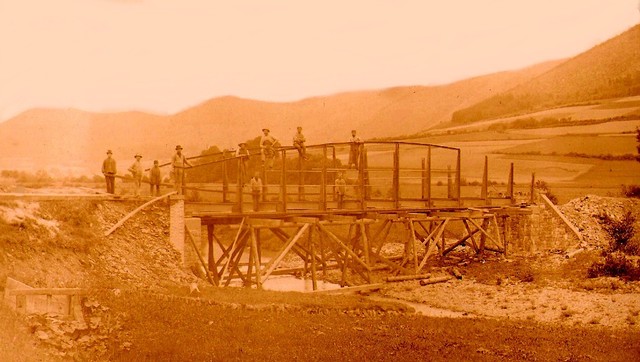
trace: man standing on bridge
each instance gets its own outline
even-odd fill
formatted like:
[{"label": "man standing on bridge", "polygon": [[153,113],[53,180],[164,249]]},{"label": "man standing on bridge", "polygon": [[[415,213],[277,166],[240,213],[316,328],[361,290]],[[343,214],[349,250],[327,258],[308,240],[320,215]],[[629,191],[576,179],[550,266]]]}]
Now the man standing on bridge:
[{"label": "man standing on bridge", "polygon": [[160,185],[162,180],[161,170],[159,166],[159,161],[154,159],[154,164],[150,171],[150,175],[149,179],[150,183],[150,196],[159,196],[160,192]]},{"label": "man standing on bridge", "polygon": [[172,161],[173,173],[175,185],[175,189],[178,195],[183,195],[183,189],[186,185],[185,172],[186,167],[193,167],[193,166],[182,153],[182,146],[178,145],[175,147],[177,153],[173,156]]},{"label": "man standing on bridge", "polygon": [[115,192],[115,176],[117,172],[115,159],[112,158],[112,151],[108,149],[107,154],[107,158],[103,161],[102,170],[103,175],[105,176],[107,193],[114,194]]},{"label": "man standing on bridge", "polygon": [[141,164],[141,160],[142,156],[140,154],[136,154],[134,157],[136,161],[127,169],[132,175],[134,183],[134,197],[140,197],[140,190],[143,174],[143,168]]},{"label": "man standing on bridge", "polygon": [[351,168],[352,163],[357,170],[359,166],[360,152],[360,148],[362,144],[362,140],[356,135],[356,130],[351,130],[351,137],[349,140],[350,145],[349,164],[349,168]]},{"label": "man standing on bridge", "polygon": [[276,153],[275,147],[278,142],[274,137],[269,134],[270,130],[267,128],[263,128],[263,135],[260,140],[260,144],[262,160],[264,169],[272,169],[274,160]]}]

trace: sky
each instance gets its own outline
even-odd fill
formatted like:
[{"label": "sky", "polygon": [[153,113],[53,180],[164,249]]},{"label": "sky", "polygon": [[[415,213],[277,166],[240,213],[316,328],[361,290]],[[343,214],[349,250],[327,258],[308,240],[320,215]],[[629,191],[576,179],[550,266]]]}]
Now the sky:
[{"label": "sky", "polygon": [[519,69],[545,61],[572,57],[629,29],[640,21],[640,0],[317,0],[31,0],[0,0],[0,122],[28,109],[38,107],[73,108],[99,112],[138,110],[161,114],[171,114],[215,97],[230,95],[250,99],[283,102],[350,91],[379,89],[398,86],[446,84],[471,77],[502,71]]}]

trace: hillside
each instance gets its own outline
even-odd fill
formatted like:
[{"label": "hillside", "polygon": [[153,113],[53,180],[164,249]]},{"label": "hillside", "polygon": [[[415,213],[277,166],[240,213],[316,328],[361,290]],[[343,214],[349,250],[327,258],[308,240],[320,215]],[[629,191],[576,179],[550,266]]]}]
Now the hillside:
[{"label": "hillside", "polygon": [[303,125],[309,144],[346,140],[351,129],[358,129],[363,137],[400,136],[417,132],[448,120],[456,109],[470,105],[535,77],[558,65],[560,61],[544,63],[517,71],[503,72],[461,81],[449,85],[400,87],[376,91],[354,92],[311,98],[289,103],[273,103],[230,97],[215,98],[170,116],[162,116],[139,112],[105,113],[94,113],[71,109],[38,109],[30,110],[0,124],[0,147],[0,169],[58,169],[63,175],[70,172],[98,173],[106,149],[112,149],[122,172],[133,160],[133,155],[137,152],[143,153],[143,163],[148,164],[154,159],[168,160],[176,144],[184,145],[187,155],[193,155],[210,146],[233,147],[239,142],[259,136],[261,127],[270,127],[275,137],[288,145],[297,125]]},{"label": "hillside", "polygon": [[640,24],[625,32],[565,62],[546,73],[527,82],[521,84],[506,92],[501,93],[467,108],[458,110],[453,114],[452,123],[467,123],[510,115],[526,113],[558,106],[592,101],[602,99],[640,95]]}]

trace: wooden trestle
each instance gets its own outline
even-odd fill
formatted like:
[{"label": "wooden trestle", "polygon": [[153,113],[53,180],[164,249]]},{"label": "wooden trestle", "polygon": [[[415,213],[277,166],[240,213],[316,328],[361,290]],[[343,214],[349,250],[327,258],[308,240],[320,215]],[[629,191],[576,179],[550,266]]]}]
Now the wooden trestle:
[{"label": "wooden trestle", "polygon": [[[393,275],[416,275],[422,272],[430,259],[442,258],[459,246],[466,245],[471,247],[475,253],[482,254],[486,251],[506,253],[506,240],[501,234],[496,215],[489,210],[471,210],[439,211],[424,213],[369,213],[362,215],[348,215],[335,214],[296,216],[284,218],[256,218],[249,216],[239,218],[207,218],[202,220],[207,228],[208,250],[207,262],[210,281],[217,286],[228,286],[233,279],[240,279],[245,286],[256,285],[259,289],[266,279],[273,275],[298,272],[310,276],[315,291],[322,272],[323,278],[329,269],[341,269],[341,285],[354,285],[349,274],[358,279],[357,283],[373,283],[371,271],[387,270]],[[406,231],[399,256],[382,253],[387,238],[394,227]],[[263,258],[261,241],[267,231],[282,243],[279,249],[271,258]],[[235,230],[235,237],[224,243],[216,231],[216,225],[226,225]],[[288,254],[294,254],[302,260],[303,266],[296,268],[279,268]],[[223,251],[220,255],[213,255],[217,248]],[[243,255],[248,255],[248,263],[243,259]],[[187,232],[187,237],[192,238],[191,233]]]},{"label": "wooden trestle", "polygon": [[[396,142],[379,142],[359,144],[359,168],[353,169],[339,161],[348,159],[350,144],[326,144],[307,147],[307,154],[316,158],[315,166],[305,166],[305,161],[299,160],[297,169],[287,169],[287,153],[292,148],[282,148],[280,157],[273,170],[260,169],[258,155],[254,153],[248,167],[237,158],[222,155],[216,160],[202,163],[224,168],[222,183],[196,187],[189,185],[186,190],[210,191],[214,196],[203,202],[201,196],[196,202],[187,200],[185,207],[187,216],[198,218],[207,229],[208,256],[199,256],[208,270],[210,282],[219,286],[228,286],[234,280],[241,280],[244,285],[261,287],[265,280],[276,274],[299,272],[310,275],[314,291],[329,269],[338,269],[341,273],[341,284],[372,283],[380,274],[372,271],[386,270],[393,275],[418,275],[425,269],[429,260],[442,258],[460,246],[470,246],[475,253],[493,252],[506,253],[506,243],[494,211],[501,205],[513,205],[513,164],[506,182],[506,191],[497,193],[489,191],[488,164],[486,160],[482,182],[475,190],[461,184],[460,149],[424,144]],[[253,169],[262,171],[264,186],[258,210],[251,202],[251,191],[245,188],[247,169],[253,164]],[[398,255],[392,255],[385,250],[392,229],[400,229],[402,236]],[[339,173],[351,178],[345,200],[336,201],[337,178]],[[262,242],[266,235],[281,242],[280,249],[268,258],[263,255]],[[298,268],[282,268],[283,262],[289,254],[299,256],[302,266]],[[228,176],[232,165],[238,170],[235,177]],[[197,250],[196,243],[188,229],[186,234]],[[233,238],[229,237],[229,227],[235,231]],[[224,238],[218,231],[226,229]],[[220,255],[214,255],[214,250],[221,250]]]}]

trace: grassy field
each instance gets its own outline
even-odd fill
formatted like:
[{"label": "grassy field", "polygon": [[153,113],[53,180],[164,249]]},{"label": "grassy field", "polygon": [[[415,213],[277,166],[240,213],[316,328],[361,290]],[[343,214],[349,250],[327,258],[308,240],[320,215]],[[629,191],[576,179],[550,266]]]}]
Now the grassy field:
[{"label": "grassy field", "polygon": [[387,315],[361,309],[352,313],[331,309],[319,309],[272,311],[259,311],[202,304],[197,306],[179,301],[153,301],[125,293],[122,297],[101,301],[115,313],[124,313],[131,346],[129,351],[115,352],[109,359],[120,361],[192,360],[207,361],[247,360],[310,361],[333,360],[347,361],[418,360],[446,361],[457,360],[601,360],[615,361],[632,360],[640,353],[638,335],[619,331],[585,328],[566,328],[528,322],[522,323],[501,320],[432,318],[413,315]]},{"label": "grassy field", "polygon": [[636,154],[636,148],[637,142],[634,134],[627,134],[614,136],[600,135],[570,135],[560,136],[529,143],[516,145],[511,147],[500,149],[500,153],[515,154],[532,153],[561,155],[569,153],[576,153],[588,155],[613,155]]}]

